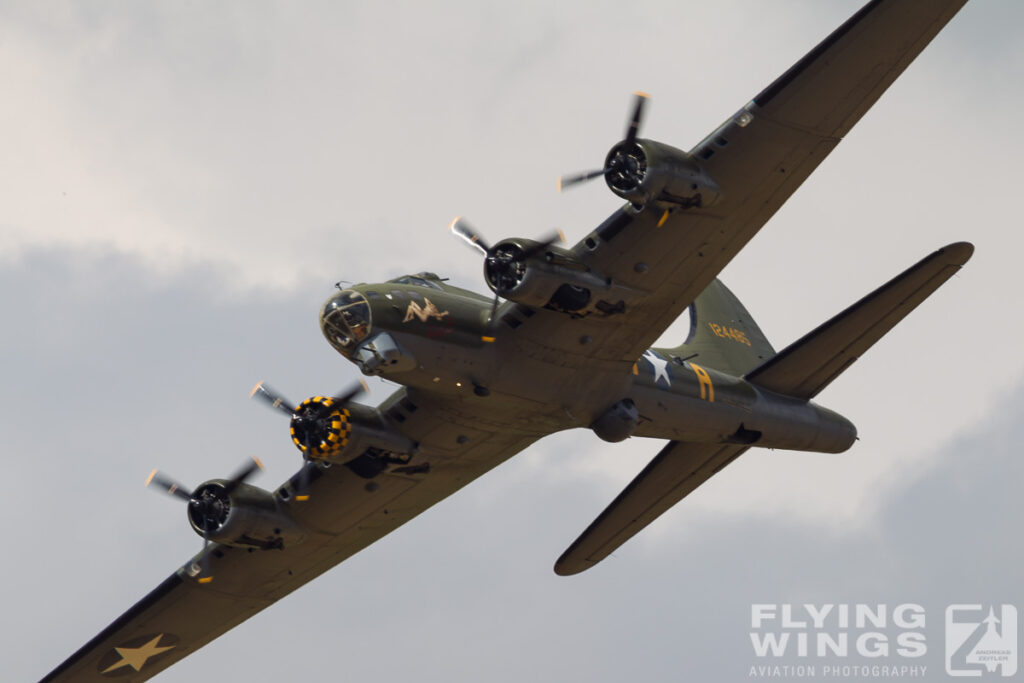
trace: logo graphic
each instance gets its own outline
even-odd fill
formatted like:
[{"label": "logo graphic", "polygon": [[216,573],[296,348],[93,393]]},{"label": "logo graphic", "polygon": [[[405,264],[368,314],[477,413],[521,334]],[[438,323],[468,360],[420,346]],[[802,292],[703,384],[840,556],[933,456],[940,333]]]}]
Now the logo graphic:
[{"label": "logo graphic", "polygon": [[990,676],[997,673],[1004,678],[1012,676],[1017,672],[1018,653],[1017,609],[1012,605],[986,606],[979,604],[959,604],[946,607],[946,672],[951,676]]},{"label": "logo graphic", "polygon": [[142,670],[147,664],[160,658],[164,653],[173,649],[180,640],[172,634],[151,634],[130,639],[107,653],[99,662],[97,669],[101,674],[114,677],[131,675]]},{"label": "logo graphic", "polygon": [[418,303],[414,301],[410,302],[402,322],[405,323],[410,321],[414,318],[418,318],[422,322],[426,322],[431,318],[440,320],[449,315],[449,311],[442,312],[428,299],[424,297],[425,306],[421,307]]}]

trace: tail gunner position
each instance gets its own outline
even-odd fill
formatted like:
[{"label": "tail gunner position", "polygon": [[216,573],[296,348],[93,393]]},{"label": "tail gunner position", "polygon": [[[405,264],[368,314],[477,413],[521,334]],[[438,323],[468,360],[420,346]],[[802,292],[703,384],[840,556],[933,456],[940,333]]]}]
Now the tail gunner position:
[{"label": "tail gunner position", "polygon": [[[378,284],[361,284],[334,293],[321,307],[320,326],[329,344],[365,374],[384,377],[401,387],[377,407],[356,403],[360,386],[294,404],[263,383],[252,393],[289,418],[291,442],[302,452],[302,469],[272,492],[246,483],[259,467],[247,464],[232,477],[185,488],[155,471],[149,480],[185,501],[191,527],[205,540],[199,553],[44,680],[56,681],[145,680],[370,544],[544,436],[560,430],[585,427],[610,443],[638,436],[667,441],[656,456],[555,562],[555,571],[566,576],[589,569],[752,446],[835,453],[852,447],[857,433],[849,420],[814,402],[819,393],[963,265],[974,250],[967,242],[944,246],[781,351],[774,350],[749,313],[716,277],[961,7],[965,0],[873,0],[689,151],[639,136],[647,96],[637,93],[623,140],[613,145],[600,169],[561,179],[561,187],[600,177],[626,203],[571,248],[557,235],[488,242],[462,218],[450,230],[481,252],[490,297],[460,289],[427,271]],[[651,345],[689,307],[689,336],[671,349]]]}]

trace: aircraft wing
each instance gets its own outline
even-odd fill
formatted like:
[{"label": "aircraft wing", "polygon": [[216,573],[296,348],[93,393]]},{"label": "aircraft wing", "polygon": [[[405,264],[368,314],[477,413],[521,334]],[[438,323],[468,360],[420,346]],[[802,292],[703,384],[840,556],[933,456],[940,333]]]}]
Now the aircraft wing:
[{"label": "aircraft wing", "polygon": [[556,562],[554,571],[560,575],[570,575],[584,571],[600,561],[747,450],[748,446],[728,444],[702,444],[671,441],[570,546]]},{"label": "aircraft wing", "polygon": [[134,683],[148,679],[393,530],[533,442],[537,436],[493,432],[467,421],[447,408],[420,399],[415,414],[405,414],[403,427],[422,442],[420,451],[406,467],[383,472],[372,479],[362,478],[346,465],[327,468],[310,484],[310,501],[290,504],[291,515],[307,534],[306,541],[281,550],[256,550],[212,544],[207,550],[212,583],[201,584],[187,570],[203,553],[190,560],[42,680],[46,682],[80,682],[118,680]]},{"label": "aircraft wing", "polygon": [[[556,347],[600,361],[633,363],[711,282],[826,157],[868,109],[967,0],[872,0],[689,152],[721,189],[721,199],[711,207],[678,209],[665,218],[663,209],[651,205],[638,211],[627,204],[572,248],[579,258],[598,273],[641,294],[620,313],[577,320],[544,309],[517,333],[545,347]],[[576,342],[585,334],[594,341],[585,347]]]}]

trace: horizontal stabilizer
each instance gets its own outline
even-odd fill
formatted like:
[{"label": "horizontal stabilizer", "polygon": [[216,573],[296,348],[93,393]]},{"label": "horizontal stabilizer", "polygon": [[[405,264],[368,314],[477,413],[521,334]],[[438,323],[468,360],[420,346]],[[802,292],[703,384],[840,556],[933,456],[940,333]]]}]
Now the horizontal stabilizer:
[{"label": "horizontal stabilizer", "polygon": [[969,243],[962,242],[949,245],[935,252],[786,348],[744,376],[748,381],[766,390],[803,399],[811,399],[848,368],[868,349],[955,273],[972,255],[974,246]]},{"label": "horizontal stabilizer", "polygon": [[595,520],[563,554],[555,564],[555,572],[560,575],[576,574],[590,568],[604,558],[744,452],[749,446],[729,444],[690,443],[671,441]]}]

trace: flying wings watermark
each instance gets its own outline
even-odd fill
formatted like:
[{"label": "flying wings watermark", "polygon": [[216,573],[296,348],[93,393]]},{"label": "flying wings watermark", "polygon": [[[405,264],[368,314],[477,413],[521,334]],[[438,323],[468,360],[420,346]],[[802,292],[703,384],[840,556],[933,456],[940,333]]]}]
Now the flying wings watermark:
[{"label": "flying wings watermark", "polygon": [[[945,607],[942,637],[938,633],[939,620],[930,623],[927,608],[915,603],[887,604],[883,603],[811,604],[769,603],[751,605],[750,639],[754,660],[748,671],[748,677],[786,679],[914,678],[928,680],[950,677],[973,677],[991,680],[1016,676],[1020,659],[1017,608],[1010,604],[956,604]],[[939,641],[944,644],[945,670],[929,660],[937,658]]]}]

